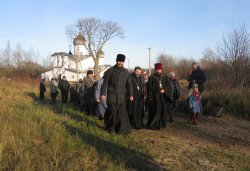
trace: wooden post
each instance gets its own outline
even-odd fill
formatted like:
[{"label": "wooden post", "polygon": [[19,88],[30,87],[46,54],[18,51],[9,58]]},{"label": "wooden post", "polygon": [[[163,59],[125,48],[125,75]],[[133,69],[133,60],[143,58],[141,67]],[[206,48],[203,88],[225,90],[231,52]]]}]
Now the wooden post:
[{"label": "wooden post", "polygon": [[149,49],[149,69],[148,74],[150,77],[151,73],[151,48],[147,48]]}]

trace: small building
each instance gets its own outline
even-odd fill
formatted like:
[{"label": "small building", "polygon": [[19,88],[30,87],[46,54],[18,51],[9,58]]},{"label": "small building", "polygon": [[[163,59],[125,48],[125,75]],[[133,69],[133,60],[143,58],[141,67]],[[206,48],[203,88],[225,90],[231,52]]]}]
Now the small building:
[{"label": "small building", "polygon": [[[69,53],[63,52],[56,52],[50,56],[53,58],[53,67],[50,69],[44,72],[41,76],[47,80],[49,80],[52,78],[61,78],[62,76],[66,76],[67,80],[73,82],[78,81],[79,78],[83,78],[85,77],[88,70],[93,70],[95,64],[93,59],[90,55],[89,57],[87,50],[84,46],[85,39],[83,35],[80,33],[74,38],[73,42],[74,46],[74,54],[72,54],[71,50]],[[101,56],[100,54],[99,62],[100,76],[102,76],[105,71],[106,70],[111,66],[109,65],[104,65],[104,53],[100,50]]]}]

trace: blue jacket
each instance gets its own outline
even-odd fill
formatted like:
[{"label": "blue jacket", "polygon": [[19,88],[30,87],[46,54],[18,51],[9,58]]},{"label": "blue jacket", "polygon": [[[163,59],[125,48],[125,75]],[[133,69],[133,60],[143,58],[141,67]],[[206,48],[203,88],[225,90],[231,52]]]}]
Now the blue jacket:
[{"label": "blue jacket", "polygon": [[200,113],[202,110],[201,94],[202,93],[199,93],[200,99],[200,101],[197,101],[195,96],[193,95],[192,94],[189,98],[188,96],[188,104],[189,106],[192,105],[192,112],[195,113]]}]

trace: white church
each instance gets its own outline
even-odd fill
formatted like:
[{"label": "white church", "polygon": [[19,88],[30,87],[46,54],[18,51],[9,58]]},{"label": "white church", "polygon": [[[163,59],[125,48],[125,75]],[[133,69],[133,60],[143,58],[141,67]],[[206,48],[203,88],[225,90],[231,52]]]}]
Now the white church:
[{"label": "white church", "polygon": [[[48,70],[41,75],[43,79],[49,80],[52,78],[61,78],[62,76],[66,76],[66,80],[74,82],[78,81],[78,79],[86,77],[86,74],[88,70],[93,70],[95,65],[94,61],[92,57],[88,55],[87,49],[84,47],[84,43],[85,39],[81,33],[80,33],[74,38],[73,42],[74,46],[74,54],[71,53],[71,50],[69,53],[63,52],[56,52],[50,56],[53,58],[53,68],[49,70]],[[101,70],[100,75],[102,76],[105,71],[111,66],[109,65],[104,65],[104,54],[102,51],[100,56],[99,63],[99,69]]]}]

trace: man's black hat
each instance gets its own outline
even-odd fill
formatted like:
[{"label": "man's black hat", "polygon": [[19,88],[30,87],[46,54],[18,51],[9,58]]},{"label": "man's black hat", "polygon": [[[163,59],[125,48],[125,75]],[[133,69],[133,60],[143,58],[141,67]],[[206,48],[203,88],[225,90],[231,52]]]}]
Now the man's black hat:
[{"label": "man's black hat", "polygon": [[118,54],[116,60],[117,61],[124,62],[126,57],[126,56],[122,54]]},{"label": "man's black hat", "polygon": [[93,74],[93,71],[92,70],[88,70],[87,73],[88,74],[86,75]]}]

